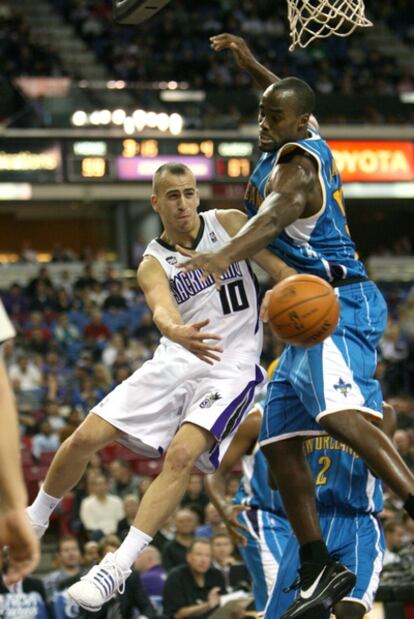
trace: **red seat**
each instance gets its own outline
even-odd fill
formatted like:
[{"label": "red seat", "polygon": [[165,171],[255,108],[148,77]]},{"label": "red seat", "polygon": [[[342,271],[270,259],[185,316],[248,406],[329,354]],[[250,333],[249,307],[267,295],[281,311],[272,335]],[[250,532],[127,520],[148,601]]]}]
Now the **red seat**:
[{"label": "red seat", "polygon": [[43,465],[49,465],[51,462],[56,452],[54,451],[49,451],[41,453],[40,458],[40,464]]}]

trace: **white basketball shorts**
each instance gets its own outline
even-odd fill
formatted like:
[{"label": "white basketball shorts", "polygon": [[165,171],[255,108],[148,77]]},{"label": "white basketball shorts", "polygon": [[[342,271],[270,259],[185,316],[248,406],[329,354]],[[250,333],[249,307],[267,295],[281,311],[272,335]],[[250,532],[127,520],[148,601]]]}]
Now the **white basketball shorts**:
[{"label": "white basketball shorts", "polygon": [[150,457],[156,457],[164,454],[177,430],[183,423],[189,422],[209,430],[218,439],[209,452],[203,454],[195,464],[202,472],[212,473],[218,466],[231,441],[233,435],[253,403],[256,387],[265,380],[265,373],[256,363],[254,358],[249,364],[245,359],[239,361],[227,358],[210,366],[179,345],[161,343],[156,350],[154,356],[119,385],[91,410],[123,433],[119,441],[137,453]]}]

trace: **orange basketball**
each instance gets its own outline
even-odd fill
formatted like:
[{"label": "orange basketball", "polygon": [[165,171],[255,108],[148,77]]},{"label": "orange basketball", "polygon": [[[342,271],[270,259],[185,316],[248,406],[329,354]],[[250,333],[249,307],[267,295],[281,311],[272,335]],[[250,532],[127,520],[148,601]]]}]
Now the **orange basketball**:
[{"label": "orange basketball", "polygon": [[268,307],[269,322],[280,339],[286,343],[305,348],[321,342],[333,332],[337,324],[339,315],[339,304],[333,288],[325,281],[317,276],[306,274],[299,274],[287,278],[274,287],[270,296]]}]

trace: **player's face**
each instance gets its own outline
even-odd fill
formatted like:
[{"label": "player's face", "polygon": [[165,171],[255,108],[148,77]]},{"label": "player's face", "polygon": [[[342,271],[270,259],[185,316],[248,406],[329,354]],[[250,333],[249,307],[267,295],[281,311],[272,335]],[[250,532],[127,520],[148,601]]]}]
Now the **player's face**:
[{"label": "player's face", "polygon": [[304,137],[306,130],[308,119],[307,115],[298,113],[293,94],[288,92],[284,92],[276,93],[268,90],[265,91],[260,104],[258,121],[259,123],[259,148],[264,152],[270,152],[275,150],[287,142],[296,140]]},{"label": "player's face", "polygon": [[157,195],[152,195],[152,204],[155,211],[159,214],[165,229],[170,229],[177,233],[188,233],[198,226],[198,219],[197,210],[200,201],[195,179],[193,175],[189,173],[180,175],[166,174],[160,181]]}]

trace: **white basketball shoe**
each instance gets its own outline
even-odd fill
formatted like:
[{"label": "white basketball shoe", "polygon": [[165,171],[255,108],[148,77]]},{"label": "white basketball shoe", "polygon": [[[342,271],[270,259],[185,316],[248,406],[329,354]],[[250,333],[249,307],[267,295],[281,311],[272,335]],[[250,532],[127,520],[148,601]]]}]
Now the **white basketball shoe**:
[{"label": "white basketball shoe", "polygon": [[91,568],[91,570],[77,582],[68,589],[68,594],[70,598],[83,608],[92,612],[98,612],[106,601],[111,599],[116,592],[123,593],[125,589],[125,582],[127,578],[131,573],[131,569],[125,570],[116,562],[115,553],[107,553],[101,562],[97,565]]}]

